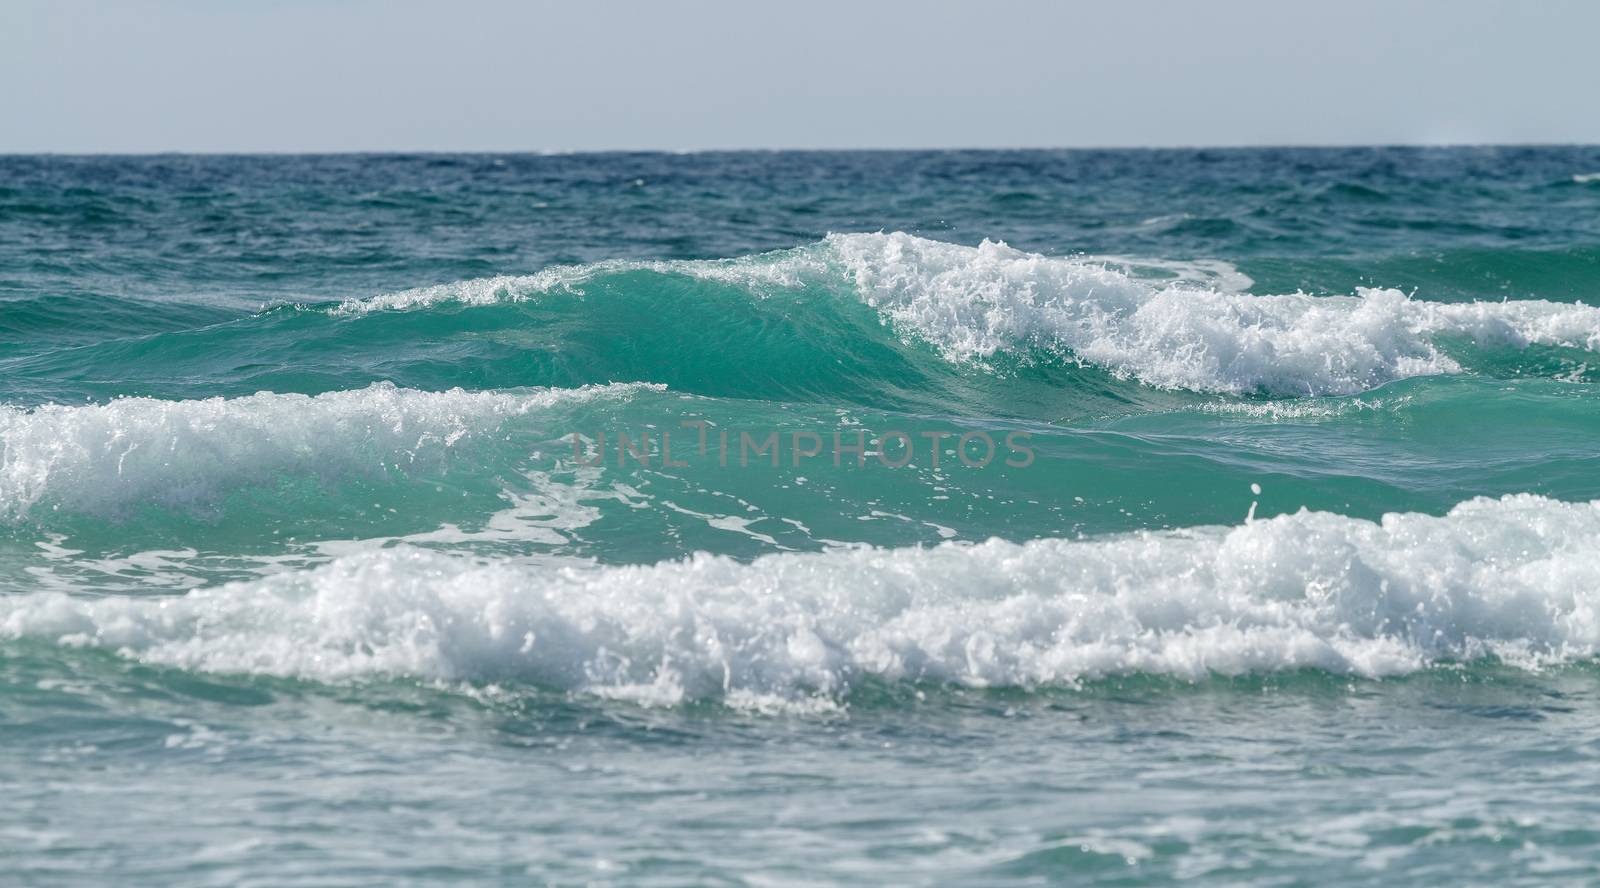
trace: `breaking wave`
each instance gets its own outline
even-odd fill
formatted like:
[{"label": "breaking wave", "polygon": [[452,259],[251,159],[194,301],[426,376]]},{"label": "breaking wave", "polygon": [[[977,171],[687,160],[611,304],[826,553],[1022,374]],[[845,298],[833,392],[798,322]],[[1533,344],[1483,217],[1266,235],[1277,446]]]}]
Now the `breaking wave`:
[{"label": "breaking wave", "polygon": [[503,559],[492,562],[402,547],[345,556],[315,569],[195,591],[178,598],[75,598],[47,592],[0,598],[0,636],[108,649],[142,661],[189,669],[338,681],[383,676],[445,681],[514,682],[661,704],[713,699],[733,706],[814,708],[839,705],[863,681],[1024,688],[1066,686],[1110,675],[1151,674],[1190,679],[1304,668],[1361,677],[1392,676],[1485,657],[1532,669],[1591,658],[1600,650],[1600,503],[1567,503],[1527,494],[1466,501],[1443,516],[1396,512],[1376,522],[1308,511],[1235,526],[1141,533],[1078,541],[1061,539],[768,555],[749,563],[707,554],[648,566],[534,565]]},{"label": "breaking wave", "polygon": [[825,299],[846,296],[862,300],[903,336],[932,345],[946,360],[960,364],[984,363],[1005,354],[1049,354],[1098,367],[1150,386],[1212,393],[1316,396],[1358,393],[1400,378],[1464,372],[1463,360],[1446,346],[1453,340],[1467,340],[1484,349],[1521,351],[1533,346],[1600,351],[1600,308],[1542,300],[1433,302],[1390,289],[1365,289],[1351,296],[1257,295],[1238,291],[1237,274],[1180,275],[1175,279],[1137,277],[1130,262],[1042,256],[986,240],[976,248],[898,234],[837,234],[809,247],[735,259],[699,261],[613,262],[554,268],[530,276],[490,278],[405,291],[342,304],[330,310],[341,317],[452,304],[481,305],[531,300],[555,293],[582,295],[586,288],[625,274],[667,275],[741,286],[757,298]]},{"label": "breaking wave", "polygon": [[45,505],[89,514],[114,515],[134,505],[185,506],[209,502],[240,486],[269,482],[290,474],[326,480],[339,476],[372,476],[438,459],[459,445],[495,431],[506,419],[560,404],[621,397],[652,387],[645,384],[595,385],[582,388],[487,392],[423,392],[379,382],[363,389],[312,395],[264,393],[238,398],[171,401],[140,397],[82,406],[47,405],[29,409],[0,407],[0,521],[18,520]]}]

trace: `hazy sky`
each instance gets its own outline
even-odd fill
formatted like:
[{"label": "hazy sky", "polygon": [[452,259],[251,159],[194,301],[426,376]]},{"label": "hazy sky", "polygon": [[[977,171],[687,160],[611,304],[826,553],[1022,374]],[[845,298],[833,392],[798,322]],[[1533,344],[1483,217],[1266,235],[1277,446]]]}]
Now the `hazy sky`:
[{"label": "hazy sky", "polygon": [[1600,3],[1577,0],[1410,2],[1403,0],[1253,0],[946,3],[935,0],[620,2],[301,0],[0,0],[0,151],[134,152],[139,151],[501,150],[1200,145],[1461,142],[1600,142]]}]

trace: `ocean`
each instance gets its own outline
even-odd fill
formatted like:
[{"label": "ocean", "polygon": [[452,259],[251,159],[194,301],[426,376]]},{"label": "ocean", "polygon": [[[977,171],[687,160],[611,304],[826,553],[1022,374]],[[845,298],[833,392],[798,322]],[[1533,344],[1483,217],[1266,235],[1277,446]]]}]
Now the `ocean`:
[{"label": "ocean", "polygon": [[1600,863],[1600,147],[505,155],[0,156],[0,881],[32,885],[751,884],[1594,884]]}]

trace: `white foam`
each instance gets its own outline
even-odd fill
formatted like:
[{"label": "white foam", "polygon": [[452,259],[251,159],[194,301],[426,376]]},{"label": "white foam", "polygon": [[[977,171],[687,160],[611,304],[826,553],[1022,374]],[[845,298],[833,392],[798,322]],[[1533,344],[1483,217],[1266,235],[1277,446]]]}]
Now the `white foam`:
[{"label": "white foam", "polygon": [[210,502],[230,489],[295,473],[327,480],[332,475],[371,475],[449,450],[464,440],[495,431],[506,419],[563,402],[624,396],[646,386],[632,384],[509,392],[415,391],[380,383],[358,390],[311,395],[263,393],[239,398],[174,401],[128,397],[103,404],[75,406],[49,405],[28,409],[0,407],[0,520],[16,520],[45,505],[88,514],[114,514],[136,503],[179,506]]},{"label": "white foam", "polygon": [[[575,292],[602,275],[638,271],[679,275],[743,286],[757,295],[845,277],[861,297],[905,334],[929,342],[953,362],[981,362],[1007,351],[1030,348],[1054,351],[1157,387],[1232,394],[1341,395],[1360,392],[1400,378],[1461,372],[1461,366],[1438,346],[1442,337],[1463,337],[1506,348],[1549,345],[1600,351],[1600,308],[1544,301],[1438,303],[1413,298],[1393,289],[1363,289],[1355,296],[1257,295],[1241,292],[1250,281],[1223,262],[1045,257],[987,240],[975,248],[897,233],[831,234],[821,245],[736,259],[708,261],[616,262],[554,268],[529,276],[467,281],[347,302],[333,311],[345,315],[429,307],[446,301],[474,305],[531,299],[560,289]],[[1133,275],[1140,267],[1156,268],[1168,281]]]},{"label": "white foam", "polygon": [[1390,398],[1313,399],[1284,401],[1218,401],[1203,403],[1197,408],[1200,412],[1221,415],[1237,415],[1265,421],[1276,421],[1310,419],[1329,419],[1361,412],[1374,412],[1399,409],[1413,400],[1409,395]]},{"label": "white foam", "polygon": [[1111,255],[1084,255],[1080,261],[1108,266],[1126,275],[1161,284],[1181,284],[1232,293],[1245,293],[1254,286],[1254,280],[1230,262],[1214,259],[1181,260]]},{"label": "white foam", "polygon": [[1527,494],[1465,502],[1443,517],[1393,513],[1376,522],[1308,511],[1232,527],[1153,532],[1087,541],[1048,540],[768,555],[748,564],[709,554],[651,566],[547,566],[481,561],[405,547],[353,554],[317,568],[167,597],[75,598],[51,592],[0,598],[0,635],[106,648],[143,661],[193,669],[339,680],[378,676],[526,683],[659,703],[711,698],[735,705],[832,705],[865,679],[1031,688],[1134,672],[1191,678],[1304,668],[1375,678],[1493,654],[1529,669],[1594,657],[1600,648],[1600,502],[1569,504]]},{"label": "white foam", "polygon": [[1294,395],[1336,395],[1360,392],[1399,378],[1459,372],[1461,367],[1435,345],[1439,336],[1457,336],[1518,348],[1539,343],[1600,351],[1600,308],[1544,301],[1436,303],[1413,299],[1395,290],[1363,290],[1355,297],[1261,296],[1181,285],[1158,287],[1094,262],[1044,257],[988,241],[974,248],[897,235],[833,235],[828,238],[865,298],[900,328],[934,344],[952,361],[975,361],[1022,346],[1056,350],[1154,386],[1213,392]]},{"label": "white foam", "polygon": [[596,279],[610,275],[638,272],[673,275],[745,286],[799,287],[807,275],[818,273],[826,268],[812,252],[803,249],[779,251],[740,258],[713,260],[669,260],[647,261],[613,260],[583,265],[555,266],[530,275],[506,275],[435,285],[345,301],[329,311],[332,315],[356,317],[379,311],[401,311],[427,308],[448,303],[477,306],[526,301],[551,292],[583,293],[583,287]]}]

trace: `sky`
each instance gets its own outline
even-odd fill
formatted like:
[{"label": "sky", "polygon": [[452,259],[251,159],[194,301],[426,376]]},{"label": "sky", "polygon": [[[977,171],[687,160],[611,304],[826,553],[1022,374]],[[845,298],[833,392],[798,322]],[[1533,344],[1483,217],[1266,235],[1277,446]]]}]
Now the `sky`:
[{"label": "sky", "polygon": [[0,152],[574,151],[639,149],[1052,147],[1600,142],[1600,4],[1583,0],[1340,0],[944,2],[940,0],[617,2],[342,0],[0,0]]}]

